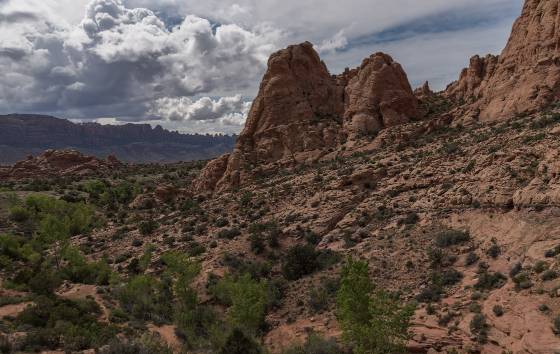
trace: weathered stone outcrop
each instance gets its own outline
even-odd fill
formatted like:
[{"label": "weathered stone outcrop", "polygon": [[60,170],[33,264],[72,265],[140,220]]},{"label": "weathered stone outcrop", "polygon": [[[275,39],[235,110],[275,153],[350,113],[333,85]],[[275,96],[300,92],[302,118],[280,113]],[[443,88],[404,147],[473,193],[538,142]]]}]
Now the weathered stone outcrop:
[{"label": "weathered stone outcrop", "polygon": [[362,65],[357,69],[343,73],[339,80],[344,82],[346,91],[344,116],[345,122],[345,129],[351,138],[357,135],[375,133],[384,128],[406,123],[418,117],[418,104],[403,68],[388,55],[381,53],[377,53],[363,61]]},{"label": "weathered stone outcrop", "polygon": [[484,58],[476,56],[471,59],[469,68],[463,70],[458,81],[450,85],[446,91],[449,96],[467,103],[467,109],[474,112],[483,121],[507,119],[517,114],[535,111],[560,98],[560,33],[559,0],[526,0],[522,13],[515,23],[507,45],[499,57],[489,55]]},{"label": "weathered stone outcrop", "polygon": [[4,169],[0,172],[0,178],[37,178],[55,176],[87,175],[97,173],[108,173],[122,166],[121,162],[113,156],[109,156],[106,160],[102,160],[93,156],[87,156],[75,150],[48,150],[36,157],[30,156],[25,160],[18,162],[12,166]]},{"label": "weathered stone outcrop", "polygon": [[343,144],[367,135],[372,135],[384,128],[404,123],[419,118],[418,103],[402,67],[386,54],[377,53],[364,60],[361,66],[337,76],[331,76],[310,42],[305,42],[279,51],[271,56],[258,94],[252,105],[244,130],[240,135],[233,153],[210,163],[192,186],[197,192],[225,189],[238,186],[252,167],[276,163],[291,163],[315,160]]}]

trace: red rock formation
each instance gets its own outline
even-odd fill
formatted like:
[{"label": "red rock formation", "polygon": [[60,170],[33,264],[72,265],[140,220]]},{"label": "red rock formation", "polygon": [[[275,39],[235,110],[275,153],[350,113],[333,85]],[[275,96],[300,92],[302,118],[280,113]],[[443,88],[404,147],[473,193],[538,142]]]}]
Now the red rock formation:
[{"label": "red rock formation", "polygon": [[342,74],[346,88],[345,113],[344,111],[345,127],[350,136],[375,133],[384,128],[406,123],[419,117],[417,102],[407,77],[401,66],[388,55],[381,53],[377,53],[363,61],[362,65],[358,69]]},{"label": "red rock formation", "polygon": [[449,96],[467,102],[469,110],[477,112],[481,121],[489,121],[509,118],[519,113],[535,111],[560,98],[560,33],[559,0],[526,0],[522,13],[515,23],[507,45],[499,57],[489,55],[483,59],[477,56],[472,58],[468,69],[464,69],[458,81],[450,85],[446,91]]},{"label": "red rock formation", "polygon": [[293,158],[296,153],[331,147],[336,144],[335,129],[340,123],[343,110],[343,93],[329,73],[325,65],[314,50],[311,43],[307,42],[300,45],[291,46],[272,55],[268,63],[268,69],[262,81],[258,95],[254,101],[244,129],[238,139],[236,149],[249,156],[251,161],[263,161],[272,162],[286,158]]},{"label": "red rock formation", "polygon": [[25,160],[18,162],[10,168],[6,168],[0,176],[0,178],[35,178],[57,176],[85,175],[96,173],[109,172],[121,166],[121,162],[117,160],[114,156],[109,156],[107,160],[105,161],[92,156],[87,156],[75,150],[48,150],[36,157],[30,156]]},{"label": "red rock formation", "polygon": [[333,148],[364,135],[376,133],[383,128],[408,122],[419,117],[417,102],[403,69],[387,54],[377,53],[364,60],[359,68],[348,70],[338,76],[331,76],[311,44],[306,42],[299,45],[291,46],[272,55],[269,60],[268,69],[262,81],[258,95],[254,101],[244,129],[240,135],[233,153],[228,157],[223,157],[210,163],[193,185],[193,189],[199,192],[213,190],[215,186],[220,190],[239,185],[250,167],[278,162],[298,162],[317,159]]}]

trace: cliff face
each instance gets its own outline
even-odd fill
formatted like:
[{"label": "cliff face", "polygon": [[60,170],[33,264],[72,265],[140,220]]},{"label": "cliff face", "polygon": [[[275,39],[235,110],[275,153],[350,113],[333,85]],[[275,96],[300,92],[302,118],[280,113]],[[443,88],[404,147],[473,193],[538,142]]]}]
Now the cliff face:
[{"label": "cliff face", "polygon": [[103,157],[113,154],[125,161],[134,162],[169,162],[204,159],[212,158],[232,150],[235,141],[235,137],[223,136],[186,135],[164,130],[160,127],[153,128],[146,124],[128,124],[120,126],[99,125],[95,123],[75,124],[69,121],[48,116],[30,115],[13,115],[0,116],[0,164],[11,164],[23,159],[29,155],[37,155],[48,149],[57,149],[74,148],[88,154]]},{"label": "cliff face", "polygon": [[239,185],[245,177],[247,166],[264,165],[273,163],[314,161],[343,144],[349,144],[363,136],[374,135],[384,128],[405,123],[419,118],[418,103],[402,67],[386,54],[378,53],[364,60],[361,66],[337,76],[332,76],[309,42],[291,46],[272,55],[258,93],[250,111],[245,128],[241,134],[231,156],[212,162],[202,176],[212,174],[214,183],[208,183],[206,176],[194,184],[208,190],[221,190]]},{"label": "cliff face", "polygon": [[499,57],[489,56],[482,58],[476,56],[471,59],[469,68],[463,71],[458,81],[450,85],[446,91],[449,96],[466,102],[468,110],[472,111],[483,121],[507,119],[517,114],[531,112],[543,107],[560,98],[560,35],[559,0],[526,0],[522,13],[515,23],[507,45]]}]

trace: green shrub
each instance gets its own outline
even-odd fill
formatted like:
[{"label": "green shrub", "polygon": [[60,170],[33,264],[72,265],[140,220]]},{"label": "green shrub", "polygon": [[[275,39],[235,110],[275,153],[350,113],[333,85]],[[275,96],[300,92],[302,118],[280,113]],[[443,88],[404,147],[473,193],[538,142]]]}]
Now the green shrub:
[{"label": "green shrub", "polygon": [[307,303],[313,313],[318,313],[323,311],[328,308],[329,300],[329,295],[325,289],[321,287],[317,287],[310,290]]},{"label": "green shrub", "polygon": [[52,295],[56,289],[60,286],[62,282],[58,274],[53,271],[49,270],[42,270],[34,275],[28,282],[29,290],[36,294],[43,295]]},{"label": "green shrub", "polygon": [[494,305],[492,311],[493,309],[493,313],[498,317],[499,317],[503,316],[504,312],[504,310],[502,306],[500,305]]},{"label": "green shrub", "polygon": [[161,281],[151,276],[143,275],[139,275],[134,277],[122,287],[117,290],[117,297],[123,310],[134,318],[141,320],[153,320],[159,322],[170,321],[172,312],[170,299],[172,298],[171,287],[168,280]]},{"label": "green shrub", "polygon": [[419,220],[419,216],[415,213],[408,213],[407,215],[398,221],[398,224],[401,225],[412,225],[416,224]]},{"label": "green shrub", "polygon": [[497,272],[495,273],[484,272],[479,275],[478,280],[474,287],[477,289],[485,290],[489,290],[501,288],[506,283],[507,279],[502,273]]},{"label": "green shrub", "polygon": [[230,272],[234,275],[239,276],[246,273],[250,274],[252,278],[256,279],[267,278],[270,274],[272,270],[272,265],[267,262],[261,262],[250,260],[246,260],[232,254],[226,253],[223,258],[224,264],[229,268]]},{"label": "green shrub", "polygon": [[13,349],[10,341],[6,335],[0,334],[0,353],[4,354],[8,354],[13,352]]},{"label": "green shrub", "polygon": [[556,271],[552,270],[547,270],[542,274],[541,279],[544,281],[549,281],[558,278],[558,274]]},{"label": "green shrub", "polygon": [[146,221],[142,221],[139,225],[139,230],[141,234],[142,235],[146,236],[152,234],[159,226],[159,225],[156,221],[152,220],[148,220]]},{"label": "green shrub", "polygon": [[487,341],[488,327],[485,316],[477,312],[473,317],[470,323],[470,329],[472,334],[476,335],[478,343],[484,343]]},{"label": "green shrub", "polygon": [[495,259],[500,255],[501,251],[500,247],[495,243],[493,243],[491,247],[486,252],[488,256]]},{"label": "green shrub", "polygon": [[416,296],[416,300],[420,302],[428,303],[440,301],[443,291],[442,287],[437,284],[432,283],[427,286]]},{"label": "green shrub", "polygon": [[434,273],[432,276],[432,282],[439,285],[443,287],[448,286],[454,285],[460,281],[464,278],[462,273],[452,268],[444,271],[440,273]]},{"label": "green shrub", "polygon": [[251,335],[256,335],[264,325],[265,316],[269,301],[269,292],[267,283],[263,281],[255,281],[248,273],[236,279],[234,279],[228,276],[218,282],[213,291],[217,298],[224,304],[229,305],[228,314],[228,321],[232,328],[239,328]]},{"label": "green shrub", "polygon": [[27,351],[35,351],[45,349],[57,349],[61,344],[66,351],[79,351],[104,345],[116,335],[116,329],[112,326],[98,323],[97,318],[102,311],[94,300],[70,300],[40,296],[35,299],[35,305],[29,307],[19,314],[14,322],[18,325],[26,325],[32,328],[23,341],[23,349]]},{"label": "green shrub", "polygon": [[540,260],[542,261],[537,261],[533,267],[533,269],[538,275],[549,268],[549,264],[547,262]]},{"label": "green shrub", "polygon": [[474,252],[469,252],[465,260],[465,265],[468,266],[475,264],[478,260],[479,259],[478,255]]},{"label": "green shrub", "polygon": [[15,206],[11,208],[10,209],[10,218],[14,221],[20,223],[27,221],[30,217],[30,215],[29,211],[25,208],[21,206]]},{"label": "green shrub", "polygon": [[560,244],[552,249],[547,250],[545,253],[545,257],[550,258],[552,258],[560,254]]},{"label": "green shrub", "polygon": [[262,237],[260,234],[251,234],[249,238],[250,242],[250,247],[252,252],[257,255],[263,253],[266,248],[266,246]]},{"label": "green shrub", "polygon": [[218,238],[223,239],[228,239],[230,240],[235,238],[241,234],[240,230],[238,228],[234,227],[233,228],[229,228],[223,229],[218,232]]},{"label": "green shrub", "polygon": [[265,352],[257,342],[252,338],[244,333],[241,329],[235,328],[227,337],[225,342],[218,352],[218,354],[264,354]]},{"label": "green shrub", "polygon": [[289,280],[296,280],[304,276],[311,274],[319,268],[319,263],[317,259],[318,255],[313,246],[307,245],[296,245],[289,249],[285,257],[285,260],[282,269],[284,276]]},{"label": "green shrub", "polygon": [[516,284],[516,288],[519,289],[527,289],[531,287],[533,285],[528,274],[525,272],[521,272],[516,275],[513,278],[514,283]]},{"label": "green shrub", "polygon": [[469,241],[470,235],[468,232],[459,230],[449,230],[439,233],[436,237],[435,242],[437,246],[443,248],[452,246],[460,244]]}]

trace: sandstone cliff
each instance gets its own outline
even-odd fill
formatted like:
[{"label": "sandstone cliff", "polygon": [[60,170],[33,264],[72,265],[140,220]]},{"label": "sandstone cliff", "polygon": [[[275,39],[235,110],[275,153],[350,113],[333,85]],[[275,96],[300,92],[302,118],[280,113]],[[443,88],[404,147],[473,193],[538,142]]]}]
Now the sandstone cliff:
[{"label": "sandstone cliff", "polygon": [[463,70],[458,81],[451,84],[446,90],[446,94],[466,104],[465,108],[483,121],[490,121],[510,118],[514,115],[531,112],[543,107],[560,98],[560,59],[559,46],[560,42],[559,0],[526,0],[522,13],[515,23],[507,45],[499,57],[490,55],[483,58],[475,56],[471,59],[469,68]]},{"label": "sandstone cliff", "polygon": [[221,190],[238,186],[255,165],[263,166],[272,163],[289,163],[315,160],[343,144],[351,145],[354,140],[374,135],[384,128],[401,124],[420,118],[418,103],[402,67],[386,54],[377,53],[364,60],[361,66],[332,77],[309,41],[298,45],[293,45],[272,55],[269,60],[268,68],[250,112],[245,126],[231,155],[212,162],[194,184],[196,190]]}]

